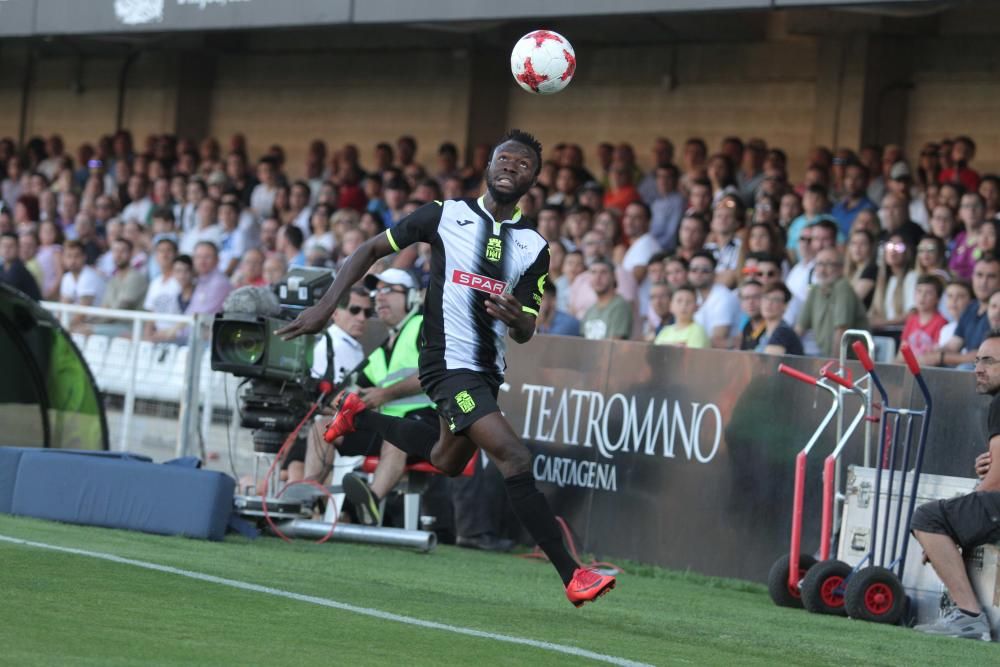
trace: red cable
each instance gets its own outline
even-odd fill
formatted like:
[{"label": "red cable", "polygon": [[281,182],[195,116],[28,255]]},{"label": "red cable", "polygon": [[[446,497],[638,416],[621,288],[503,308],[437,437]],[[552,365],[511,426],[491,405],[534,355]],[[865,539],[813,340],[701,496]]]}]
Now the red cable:
[{"label": "red cable", "polygon": [[[270,517],[267,505],[267,490],[270,485],[270,479],[276,466],[283,462],[285,455],[296,439],[302,428],[313,415],[332,388],[321,383],[321,394],[312,405],[307,413],[286,439],[276,455],[264,478],[264,493],[262,497],[262,507],[265,520],[272,530],[282,539],[287,542],[293,541],[280,530]],[[323,486],[312,480],[303,480],[287,484],[279,491],[276,497],[280,497],[288,488],[296,484],[309,484],[315,486],[323,491],[336,510],[335,500],[330,492]],[[318,540],[317,545],[327,541],[333,534],[336,524],[336,512],[334,512],[334,520],[328,532],[322,539]]]},{"label": "red cable", "polygon": [[[561,516],[555,516],[556,520],[559,525],[568,548],[571,555],[578,563],[587,568],[594,568],[598,567],[608,570],[613,570],[614,574],[620,574],[624,572],[622,568],[610,562],[598,561],[593,559],[588,563],[583,563],[580,558],[579,554],[572,536],[572,533],[566,521]],[[522,558],[548,560],[547,557],[537,545],[530,553],[516,555]]]}]

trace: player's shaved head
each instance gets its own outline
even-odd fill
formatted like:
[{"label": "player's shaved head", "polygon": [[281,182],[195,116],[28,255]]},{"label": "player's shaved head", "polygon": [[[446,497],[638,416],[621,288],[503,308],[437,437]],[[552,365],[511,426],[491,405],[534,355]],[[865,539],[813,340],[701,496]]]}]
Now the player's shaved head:
[{"label": "player's shaved head", "polygon": [[542,163],[542,147],[539,141],[531,134],[515,128],[508,131],[493,148],[491,154],[495,154],[497,149],[502,145],[508,142],[516,142],[530,149],[534,154],[536,159],[535,176],[537,176],[540,171]]}]

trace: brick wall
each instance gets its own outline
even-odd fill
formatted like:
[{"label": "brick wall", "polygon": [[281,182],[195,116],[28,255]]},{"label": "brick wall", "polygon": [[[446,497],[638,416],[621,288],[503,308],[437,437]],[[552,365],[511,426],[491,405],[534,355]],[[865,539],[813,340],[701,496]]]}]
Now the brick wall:
[{"label": "brick wall", "polygon": [[83,141],[94,141],[100,134],[113,131],[116,111],[117,77],[120,62],[114,59],[87,59],[81,68],[75,58],[38,59],[34,71],[34,83],[30,92],[25,136],[44,135],[56,132],[62,135],[68,147],[74,148]]},{"label": "brick wall", "polygon": [[[100,135],[114,131],[118,104],[118,87],[125,58],[86,58],[81,62],[78,58],[61,57],[37,59],[29,101],[26,128],[26,136],[60,133],[71,149],[83,142],[95,142]],[[172,65],[173,57],[160,53],[149,53],[137,58],[128,71],[123,123],[140,142],[148,133],[168,131],[173,127],[177,86]],[[21,95],[20,82],[11,78],[0,79],[0,98],[10,98],[1,109],[2,133],[17,137]],[[9,113],[5,106],[12,107]]]},{"label": "brick wall", "polygon": [[1000,173],[1000,68],[1000,46],[994,38],[935,39],[915,54],[913,81],[914,86],[909,95],[906,141],[907,155],[917,155],[921,145],[927,141],[937,141],[946,136],[966,133],[977,142],[977,156],[973,164],[981,173],[991,172]]},{"label": "brick wall", "polygon": [[360,52],[353,54],[225,56],[219,60],[211,114],[210,132],[221,139],[241,130],[246,134],[252,155],[263,153],[272,142],[284,145],[290,172],[299,174],[308,144],[314,138],[324,138],[331,149],[352,141],[360,147],[363,164],[371,161],[375,143],[386,140],[392,143],[402,134],[411,133],[418,141],[418,159],[430,167],[440,141],[451,140],[462,146],[467,129],[468,61],[444,51],[411,52]]}]

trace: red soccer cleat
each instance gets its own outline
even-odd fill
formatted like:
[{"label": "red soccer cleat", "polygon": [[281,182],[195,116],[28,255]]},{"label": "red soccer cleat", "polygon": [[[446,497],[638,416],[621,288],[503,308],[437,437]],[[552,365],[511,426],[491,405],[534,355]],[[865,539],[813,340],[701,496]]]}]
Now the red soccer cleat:
[{"label": "red soccer cleat", "polygon": [[355,431],[354,420],[355,414],[367,408],[362,400],[355,393],[343,392],[333,401],[337,408],[337,413],[326,429],[324,436],[324,440],[329,443],[341,436]]},{"label": "red soccer cleat", "polygon": [[566,587],[566,595],[570,602],[579,607],[588,602],[594,601],[598,597],[602,596],[615,587],[616,583],[615,576],[603,575],[592,569],[577,568],[572,579]]}]

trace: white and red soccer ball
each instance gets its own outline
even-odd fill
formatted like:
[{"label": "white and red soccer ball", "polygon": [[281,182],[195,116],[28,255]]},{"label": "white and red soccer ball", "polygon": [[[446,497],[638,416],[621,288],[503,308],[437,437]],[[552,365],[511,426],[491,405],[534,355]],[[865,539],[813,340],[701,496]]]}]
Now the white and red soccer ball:
[{"label": "white and red soccer ball", "polygon": [[519,86],[530,93],[544,95],[558,92],[565,88],[572,79],[576,68],[576,59],[574,49],[568,40],[558,33],[542,29],[534,31],[525,35],[516,42],[511,55],[511,68],[513,76]]}]

